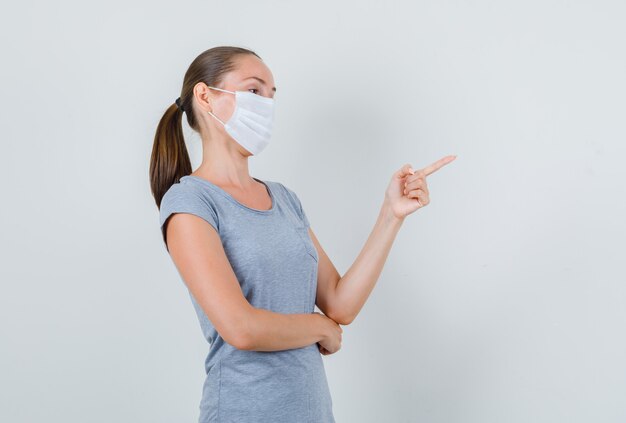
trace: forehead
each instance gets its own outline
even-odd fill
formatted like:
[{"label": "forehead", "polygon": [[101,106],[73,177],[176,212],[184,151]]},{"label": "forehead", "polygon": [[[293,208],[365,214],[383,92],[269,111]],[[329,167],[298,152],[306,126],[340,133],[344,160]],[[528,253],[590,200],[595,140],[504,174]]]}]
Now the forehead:
[{"label": "forehead", "polygon": [[[237,64],[235,69],[229,73],[225,79],[225,82],[236,83],[241,82],[251,77],[256,77],[262,79],[270,88],[274,87],[274,78],[268,66],[260,59],[255,56],[248,54],[236,57]],[[250,79],[250,81],[254,81],[256,79]]]}]

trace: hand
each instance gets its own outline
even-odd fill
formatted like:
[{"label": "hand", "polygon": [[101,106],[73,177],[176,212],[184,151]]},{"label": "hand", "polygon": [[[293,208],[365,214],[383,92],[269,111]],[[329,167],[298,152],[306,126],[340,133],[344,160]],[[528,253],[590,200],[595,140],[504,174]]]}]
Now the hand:
[{"label": "hand", "polygon": [[318,314],[324,318],[324,322],[326,322],[326,337],[322,340],[318,342],[318,348],[321,354],[325,355],[329,355],[334,353],[338,351],[341,347],[342,335],[343,330],[335,321],[322,314],[318,312],[313,312]]},{"label": "hand", "polygon": [[402,219],[408,215],[430,203],[429,192],[426,181],[426,177],[457,158],[455,155],[448,155],[424,168],[414,171],[410,164],[406,164],[394,174],[385,194],[385,199],[393,213],[397,218]]}]

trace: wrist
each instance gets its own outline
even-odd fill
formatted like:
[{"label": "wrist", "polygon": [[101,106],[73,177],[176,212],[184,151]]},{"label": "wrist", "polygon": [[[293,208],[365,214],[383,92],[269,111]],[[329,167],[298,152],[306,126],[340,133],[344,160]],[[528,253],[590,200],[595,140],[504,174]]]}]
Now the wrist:
[{"label": "wrist", "polygon": [[328,318],[324,315],[318,312],[314,312],[315,331],[317,342],[322,342],[327,339],[327,320]]},{"label": "wrist", "polygon": [[401,226],[404,221],[405,216],[399,217],[395,214],[392,207],[386,198],[381,207],[379,215],[382,220],[386,223],[397,227]]}]

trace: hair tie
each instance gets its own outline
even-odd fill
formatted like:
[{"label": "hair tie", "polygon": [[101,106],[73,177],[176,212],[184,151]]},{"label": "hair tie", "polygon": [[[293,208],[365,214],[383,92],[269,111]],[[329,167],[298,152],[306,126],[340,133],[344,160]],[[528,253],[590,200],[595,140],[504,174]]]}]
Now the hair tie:
[{"label": "hair tie", "polygon": [[183,106],[182,106],[180,97],[178,97],[175,101],[176,104],[178,108],[182,111],[184,111]]}]

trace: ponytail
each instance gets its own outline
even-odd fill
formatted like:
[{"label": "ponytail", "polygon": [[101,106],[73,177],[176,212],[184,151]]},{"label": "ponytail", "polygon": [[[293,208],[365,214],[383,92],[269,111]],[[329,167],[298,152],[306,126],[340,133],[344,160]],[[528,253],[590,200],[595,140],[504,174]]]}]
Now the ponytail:
[{"label": "ponytail", "polygon": [[157,127],[150,163],[149,175],[152,193],[155,199],[157,205],[160,209],[161,200],[164,195],[173,184],[178,182],[180,178],[191,173],[192,171],[190,158],[184,140],[182,128],[182,118],[183,112],[175,103],[166,110]]}]

